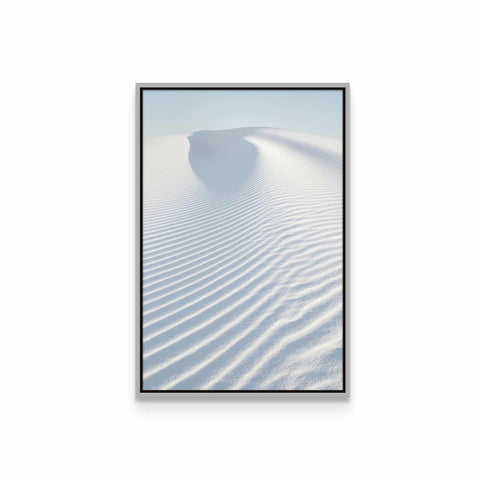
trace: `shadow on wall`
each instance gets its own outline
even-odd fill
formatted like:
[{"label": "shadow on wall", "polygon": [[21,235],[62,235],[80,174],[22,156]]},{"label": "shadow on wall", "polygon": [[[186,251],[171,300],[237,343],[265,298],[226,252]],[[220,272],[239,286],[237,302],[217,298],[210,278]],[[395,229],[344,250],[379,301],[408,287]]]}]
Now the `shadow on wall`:
[{"label": "shadow on wall", "polygon": [[213,131],[197,131],[188,137],[190,143],[189,158],[190,165],[197,176],[210,190],[217,192],[234,192],[244,183],[252,172],[256,162],[257,152],[256,147],[243,138],[247,135],[254,132],[255,128],[241,128],[236,129]]}]

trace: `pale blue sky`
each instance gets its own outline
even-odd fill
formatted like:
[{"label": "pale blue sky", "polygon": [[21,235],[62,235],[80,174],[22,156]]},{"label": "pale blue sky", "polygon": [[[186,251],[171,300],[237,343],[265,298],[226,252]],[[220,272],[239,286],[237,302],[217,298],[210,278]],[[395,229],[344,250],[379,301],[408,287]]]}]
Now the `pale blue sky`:
[{"label": "pale blue sky", "polygon": [[143,128],[145,137],[176,133],[189,133],[200,130],[215,130],[242,127],[271,127],[302,131],[338,138],[342,138],[342,90],[182,90],[143,90]]}]

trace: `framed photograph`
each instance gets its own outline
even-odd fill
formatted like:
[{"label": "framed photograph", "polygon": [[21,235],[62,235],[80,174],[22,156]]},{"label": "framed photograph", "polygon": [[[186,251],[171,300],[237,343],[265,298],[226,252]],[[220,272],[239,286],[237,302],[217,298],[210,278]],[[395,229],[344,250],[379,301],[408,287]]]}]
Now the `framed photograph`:
[{"label": "framed photograph", "polygon": [[348,112],[349,84],[137,84],[137,265],[137,393],[142,397],[184,392],[268,392],[315,393],[345,395],[347,391],[347,208]]}]

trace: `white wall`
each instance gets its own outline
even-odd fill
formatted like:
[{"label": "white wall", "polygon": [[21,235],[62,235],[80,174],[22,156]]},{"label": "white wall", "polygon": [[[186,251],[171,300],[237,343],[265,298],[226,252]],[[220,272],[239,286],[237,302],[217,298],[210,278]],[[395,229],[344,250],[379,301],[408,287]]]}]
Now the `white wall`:
[{"label": "white wall", "polygon": [[[1,164],[0,202],[2,215],[0,364],[2,383],[0,435],[2,456],[0,471],[3,478],[274,478],[474,478],[478,473],[478,377],[480,233],[478,209],[480,76],[477,62],[479,37],[475,2],[401,2],[235,2],[69,2],[5,2],[1,8],[2,73],[0,78]],[[134,83],[160,81],[351,82],[351,399],[347,402],[137,403],[134,398]]]}]

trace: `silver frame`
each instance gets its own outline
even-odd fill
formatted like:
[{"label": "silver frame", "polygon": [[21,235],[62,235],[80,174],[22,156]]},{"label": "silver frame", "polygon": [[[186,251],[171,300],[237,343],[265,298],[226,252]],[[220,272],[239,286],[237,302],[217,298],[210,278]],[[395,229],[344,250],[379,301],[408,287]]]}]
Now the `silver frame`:
[{"label": "silver frame", "polygon": [[[136,231],[135,254],[136,262],[135,301],[135,387],[136,399],[144,401],[150,400],[175,401],[255,401],[304,401],[347,400],[350,396],[350,319],[349,310],[350,275],[349,260],[350,256],[349,201],[349,178],[350,148],[350,83],[344,83],[136,83],[136,124],[135,128],[136,148],[135,201],[136,206],[135,225]],[[344,289],[344,340],[344,370],[345,374],[344,383],[344,392],[267,391],[269,392],[241,391],[231,392],[227,391],[217,392],[204,391],[180,392],[171,391],[159,392],[141,392],[140,361],[141,322],[140,313],[141,308],[140,285],[141,270],[140,245],[141,240],[140,229],[141,207],[140,199],[141,191],[140,174],[141,170],[140,105],[142,88],[200,88],[251,88],[260,87],[273,89],[294,88],[343,88],[345,92],[344,119],[344,176],[344,264],[345,268]]]}]

